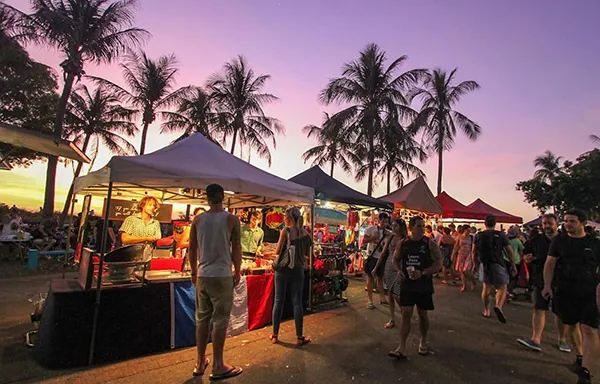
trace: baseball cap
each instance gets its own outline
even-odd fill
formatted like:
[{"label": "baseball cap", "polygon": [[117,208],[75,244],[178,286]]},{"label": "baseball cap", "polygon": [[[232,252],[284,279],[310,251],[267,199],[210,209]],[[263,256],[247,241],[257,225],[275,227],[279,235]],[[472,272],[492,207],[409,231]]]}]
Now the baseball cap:
[{"label": "baseball cap", "polygon": [[224,199],[224,191],[223,187],[217,184],[212,184],[206,187],[206,194],[207,198],[210,203],[219,203],[223,201]]},{"label": "baseball cap", "polygon": [[511,227],[508,231],[507,237],[508,236],[510,238],[514,238],[518,236],[519,234],[519,228],[517,227]]}]

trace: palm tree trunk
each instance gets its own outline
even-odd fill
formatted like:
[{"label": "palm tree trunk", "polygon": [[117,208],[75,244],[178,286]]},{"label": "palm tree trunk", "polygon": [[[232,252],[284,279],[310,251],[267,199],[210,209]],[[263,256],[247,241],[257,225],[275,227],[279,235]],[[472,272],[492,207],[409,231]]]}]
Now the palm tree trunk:
[{"label": "palm tree trunk", "polygon": [[[64,224],[71,205],[72,197],[73,199],[74,183],[75,179],[80,175],[83,165],[83,162],[78,162],[78,164],[74,174],[73,180],[67,195],[64,207],[60,217],[59,226],[62,228]],[[86,137],[82,146],[82,153],[86,153],[91,137],[90,135],[86,135]]]},{"label": "palm tree trunk", "polygon": [[391,171],[389,168],[387,171],[387,194],[389,195],[391,191]]},{"label": "palm tree trunk", "polygon": [[148,121],[143,123],[143,128],[142,133],[140,151],[140,155],[143,155],[145,152],[146,142],[149,125]]},{"label": "palm tree trunk", "polygon": [[235,146],[237,138],[237,133],[238,133],[237,129],[235,129],[233,135],[232,143],[231,148],[230,154],[234,154]]},{"label": "palm tree trunk", "polygon": [[330,173],[330,177],[334,178],[333,177],[334,171],[335,159],[332,159],[331,162]]},{"label": "palm tree trunk", "polygon": [[444,138],[442,133],[440,135],[437,146],[438,154],[438,170],[437,191],[437,195],[440,195],[442,191],[442,184],[443,162],[443,142]]},{"label": "palm tree trunk", "polygon": [[372,197],[373,189],[374,159],[373,140],[371,140],[369,145],[368,166],[368,182],[367,195]]},{"label": "palm tree trunk", "polygon": [[[55,186],[58,157],[56,156],[49,156],[47,169],[44,202],[42,213],[42,217],[51,217],[54,212]],[[65,82],[63,90],[57,107],[54,125],[54,136],[61,139],[65,113],[75,78],[74,74],[68,72]]]}]

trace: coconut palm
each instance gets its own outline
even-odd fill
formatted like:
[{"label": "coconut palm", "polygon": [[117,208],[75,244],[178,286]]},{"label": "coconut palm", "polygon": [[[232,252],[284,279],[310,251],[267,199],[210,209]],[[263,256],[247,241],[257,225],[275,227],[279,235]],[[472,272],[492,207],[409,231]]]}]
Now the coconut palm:
[{"label": "coconut palm", "polygon": [[443,152],[453,148],[458,129],[468,138],[474,141],[478,138],[481,132],[481,127],[475,122],[455,109],[461,98],[468,93],[480,88],[479,84],[474,81],[464,81],[455,85],[455,76],[457,68],[448,73],[441,69],[435,69],[430,75],[422,88],[415,89],[410,97],[420,97],[423,103],[416,124],[418,128],[424,129],[424,140],[438,157],[438,170],[437,191],[439,195],[442,191],[443,157]]},{"label": "coconut palm", "polygon": [[400,66],[407,60],[407,56],[402,56],[396,59],[386,66],[387,60],[386,53],[375,44],[370,43],[360,54],[358,59],[344,64],[342,68],[342,76],[330,80],[326,87],[320,92],[320,101],[326,105],[334,103],[351,105],[339,113],[343,120],[343,125],[350,127],[353,134],[352,140],[356,143],[355,159],[360,159],[359,170],[364,164],[367,180],[367,195],[372,196],[378,152],[377,148],[383,140],[383,127],[407,116],[412,110],[407,107],[409,103],[406,94],[411,87],[426,76],[427,71],[423,69],[413,69],[401,74],[397,75]]},{"label": "coconut palm", "polygon": [[169,111],[162,112],[161,115],[163,122],[161,129],[161,133],[184,132],[174,142],[179,141],[196,133],[199,133],[215,143],[219,144],[219,133],[215,124],[216,115],[215,114],[212,101],[207,93],[201,87],[196,87],[191,91],[189,95],[181,99],[175,112]]},{"label": "coconut palm", "polygon": [[[136,126],[132,121],[136,114],[135,110],[124,108],[116,94],[101,85],[91,92],[86,85],[80,85],[72,94],[68,106],[65,119],[65,137],[71,140],[81,148],[82,152],[86,153],[91,143],[94,149],[92,152],[98,153],[98,142],[102,142],[111,152],[120,155],[138,154],[135,148],[125,137],[132,137],[138,130]],[[68,193],[61,217],[63,223],[70,206],[73,193],[73,182]],[[74,173],[74,180],[79,176],[82,169],[83,163],[79,162]]]},{"label": "coconut palm", "polygon": [[394,124],[385,128],[385,134],[381,149],[381,163],[378,171],[381,180],[387,179],[387,194],[391,194],[391,184],[392,178],[397,188],[402,187],[405,181],[405,176],[409,177],[412,176],[416,177],[425,176],[423,172],[418,166],[414,164],[415,159],[422,163],[427,160],[427,153],[413,137],[413,133],[405,129],[398,124]]},{"label": "coconut palm", "polygon": [[97,82],[110,88],[121,98],[138,110],[142,116],[142,131],[139,155],[145,154],[147,135],[149,127],[156,119],[156,114],[160,109],[167,108],[179,102],[190,91],[190,87],[184,87],[174,90],[175,78],[178,72],[177,61],[174,55],[164,55],[155,60],[148,57],[146,53],[129,50],[126,55],[124,62],[120,64],[123,76],[129,91],[107,80],[94,77]]},{"label": "coconut palm", "polygon": [[313,136],[317,138],[318,144],[305,152],[302,156],[304,163],[314,158],[313,165],[324,166],[330,163],[330,176],[333,177],[334,167],[337,163],[346,173],[350,173],[352,169],[348,159],[350,143],[347,141],[348,135],[347,128],[342,125],[343,122],[334,115],[330,117],[328,113],[324,113],[323,122],[322,126],[309,125],[302,128],[308,139]]},{"label": "coconut palm", "polygon": [[[31,0],[32,14],[26,14],[12,8],[9,8],[20,16],[18,29],[21,37],[30,41],[55,48],[61,52],[64,58],[60,65],[63,71],[64,85],[56,111],[54,126],[55,137],[61,137],[65,113],[73,85],[84,73],[85,62],[102,63],[110,63],[129,47],[138,45],[149,35],[147,31],[132,26],[134,18],[134,10],[137,4],[136,0],[111,1],[107,0]],[[57,157],[49,156],[43,214],[48,216],[53,214],[54,204]]]},{"label": "coconut palm", "polygon": [[279,100],[275,95],[261,92],[265,84],[270,79],[270,75],[256,75],[242,55],[225,64],[222,73],[213,75],[207,83],[207,90],[214,101],[217,114],[219,128],[222,132],[225,140],[230,136],[232,137],[230,152],[233,154],[237,143],[248,146],[250,150],[255,150],[260,157],[267,159],[269,166],[271,165],[271,155],[267,140],[276,148],[276,134],[281,134],[285,132],[283,125],[278,119],[266,116],[262,108],[267,104]]},{"label": "coconut palm", "polygon": [[560,156],[557,156],[550,151],[546,151],[544,154],[535,158],[534,163],[536,170],[533,177],[541,181],[550,181],[562,171],[561,161],[564,159]]},{"label": "coconut palm", "polygon": [[600,144],[600,136],[592,134],[591,136],[590,134],[590,139],[593,143],[598,144]]}]

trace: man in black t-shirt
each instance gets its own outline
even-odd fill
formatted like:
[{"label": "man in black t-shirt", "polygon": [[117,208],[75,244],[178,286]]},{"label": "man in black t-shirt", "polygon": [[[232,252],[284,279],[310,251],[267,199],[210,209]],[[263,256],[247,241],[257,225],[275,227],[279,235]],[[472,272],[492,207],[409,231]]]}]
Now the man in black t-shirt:
[{"label": "man in black t-shirt", "polygon": [[[550,308],[549,300],[542,296],[542,291],[544,287],[543,272],[544,266],[552,240],[558,235],[558,217],[550,212],[542,217],[542,225],[543,233],[534,235],[525,243],[524,256],[524,260],[530,269],[530,275],[532,290],[533,314],[532,318],[533,330],[531,339],[518,339],[517,341],[522,345],[532,350],[540,352],[542,350],[541,345],[541,341],[544,330],[546,319],[546,313]],[[558,346],[559,350],[567,353],[572,351],[566,340],[566,330],[564,325],[560,320],[556,313],[554,317],[558,336]],[[582,347],[578,344],[574,346],[579,350]]]},{"label": "man in black t-shirt", "polygon": [[[506,300],[507,292],[507,287],[510,280],[510,275],[516,275],[516,269],[514,253],[507,237],[503,232],[495,230],[496,222],[496,218],[491,215],[485,218],[486,230],[476,234],[472,250],[473,266],[477,265],[478,260],[483,266],[483,279],[482,299],[484,307],[483,316],[487,318],[491,317],[491,302],[490,297],[496,287],[495,305],[493,309],[499,321],[504,324],[507,320],[503,310],[503,306]],[[504,259],[505,252],[509,256],[510,264],[510,271],[508,271]]]},{"label": "man in black t-shirt", "polygon": [[[600,324],[600,317],[596,301],[596,288],[599,284],[598,269],[600,265],[600,240],[594,238],[585,233],[584,227],[587,218],[583,212],[575,210],[565,213],[564,223],[567,234],[556,237],[550,246],[544,269],[544,289],[542,293],[547,298],[552,297],[556,312],[564,324],[571,327],[581,323],[583,350],[583,356],[577,356],[574,367],[579,376],[578,384],[591,384],[591,379],[590,369],[593,362],[597,360],[600,353],[600,338],[598,334],[598,328]],[[554,279],[556,269],[556,281]],[[555,281],[554,290],[552,285]]]},{"label": "man in black t-shirt", "polygon": [[427,355],[429,351],[427,336],[429,327],[428,311],[434,310],[433,296],[434,290],[432,279],[432,275],[438,272],[442,265],[441,251],[436,243],[425,235],[425,226],[423,218],[416,216],[410,219],[409,223],[410,237],[402,242],[399,246],[398,258],[393,259],[394,264],[398,270],[398,279],[401,283],[399,296],[395,298],[402,311],[401,322],[401,338],[399,347],[387,355],[396,359],[405,359],[406,342],[411,328],[411,323],[414,307],[417,306],[421,336],[418,352],[421,355]]}]

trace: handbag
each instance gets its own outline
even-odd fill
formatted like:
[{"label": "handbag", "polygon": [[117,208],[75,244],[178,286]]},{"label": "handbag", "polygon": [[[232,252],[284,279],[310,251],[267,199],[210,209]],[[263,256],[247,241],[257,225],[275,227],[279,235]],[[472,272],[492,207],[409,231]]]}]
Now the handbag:
[{"label": "handbag", "polygon": [[293,269],[295,265],[295,253],[296,249],[295,245],[292,245],[290,239],[289,230],[286,229],[286,246],[279,256],[275,264],[274,265],[274,269],[281,269],[287,267]]}]

